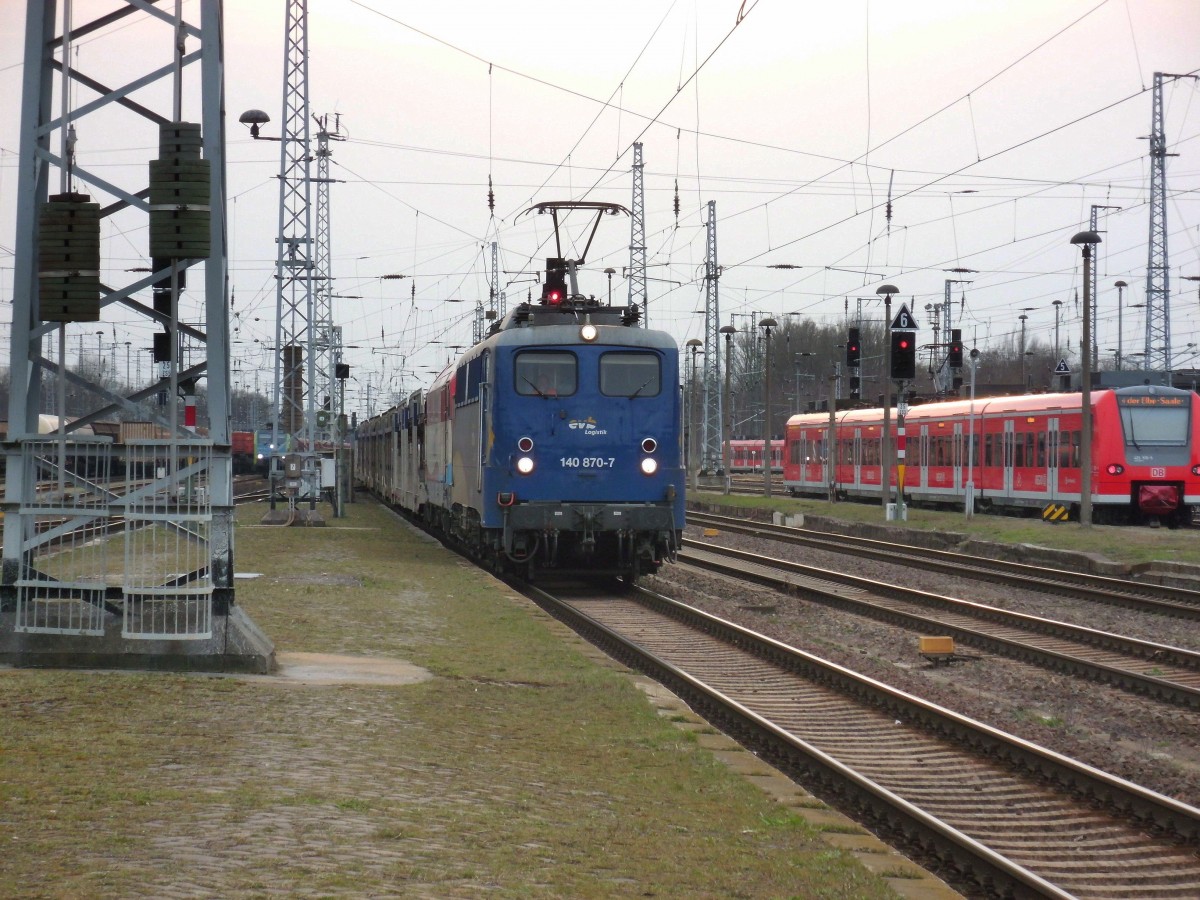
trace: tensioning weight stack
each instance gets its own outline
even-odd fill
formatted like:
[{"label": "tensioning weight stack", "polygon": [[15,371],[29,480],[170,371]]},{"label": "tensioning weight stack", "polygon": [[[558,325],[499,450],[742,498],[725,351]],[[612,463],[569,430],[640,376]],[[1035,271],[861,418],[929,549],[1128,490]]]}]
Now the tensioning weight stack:
[{"label": "tensioning weight stack", "polygon": [[66,322],[93,322],[99,320],[100,208],[87,194],[64,193],[52,196],[39,209],[38,241],[39,315],[43,321]]},{"label": "tensioning weight stack", "polygon": [[174,122],[160,127],[160,159],[150,161],[150,256],[156,260],[210,257],[210,161],[201,158],[202,144],[201,127],[198,123]]}]

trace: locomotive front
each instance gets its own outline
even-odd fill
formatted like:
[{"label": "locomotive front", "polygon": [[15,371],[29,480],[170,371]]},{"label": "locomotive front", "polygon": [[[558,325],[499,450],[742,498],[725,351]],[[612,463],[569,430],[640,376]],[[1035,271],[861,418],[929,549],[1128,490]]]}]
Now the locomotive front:
[{"label": "locomotive front", "polygon": [[496,338],[494,373],[495,397],[483,499],[492,502],[484,524],[500,530],[503,555],[525,571],[540,569],[616,574],[631,578],[654,571],[678,549],[684,522],[684,475],[681,453],[677,347],[668,334],[633,327],[626,312],[562,301],[516,311],[521,323]]}]

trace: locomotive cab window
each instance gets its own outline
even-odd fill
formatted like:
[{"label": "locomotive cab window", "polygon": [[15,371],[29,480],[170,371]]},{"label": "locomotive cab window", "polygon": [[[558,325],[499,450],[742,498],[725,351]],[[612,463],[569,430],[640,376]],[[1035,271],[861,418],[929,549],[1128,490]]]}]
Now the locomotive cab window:
[{"label": "locomotive cab window", "polygon": [[639,352],[610,352],[602,355],[600,359],[599,381],[601,393],[606,396],[631,397],[652,397],[660,394],[661,384],[661,369],[659,357],[653,353]]},{"label": "locomotive cab window", "polygon": [[525,351],[515,355],[514,364],[515,389],[518,395],[549,397],[575,394],[577,386],[577,360],[573,353],[561,351]]}]

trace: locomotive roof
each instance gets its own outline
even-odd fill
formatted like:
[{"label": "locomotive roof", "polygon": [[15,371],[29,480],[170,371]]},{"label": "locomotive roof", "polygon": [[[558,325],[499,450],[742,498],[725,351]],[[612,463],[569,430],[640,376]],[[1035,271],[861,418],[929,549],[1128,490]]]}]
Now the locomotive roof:
[{"label": "locomotive roof", "polygon": [[[1075,411],[1080,409],[1082,395],[1078,392],[976,398],[973,402],[967,399],[958,399],[910,406],[905,421],[942,417],[977,415],[1029,414],[1049,410]],[[1093,408],[1108,395],[1144,395],[1148,393],[1172,395],[1186,395],[1192,393],[1188,390],[1159,386],[1136,386],[1116,389],[1095,389],[1090,394]],[[836,417],[839,424],[873,420],[882,417],[882,407],[838,411]],[[789,425],[819,425],[828,423],[828,411],[793,415],[788,421]],[[894,407],[891,415],[895,418]]]}]

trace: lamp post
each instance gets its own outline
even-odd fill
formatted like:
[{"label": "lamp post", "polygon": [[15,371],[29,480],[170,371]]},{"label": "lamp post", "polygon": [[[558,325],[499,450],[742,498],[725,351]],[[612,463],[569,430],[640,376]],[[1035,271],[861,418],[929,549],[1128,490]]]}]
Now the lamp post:
[{"label": "lamp post", "polygon": [[972,348],[969,355],[970,359],[970,395],[969,418],[968,453],[968,466],[964,497],[964,512],[967,519],[972,518],[974,511],[974,491],[973,474],[974,452],[974,409],[976,378],[976,371],[980,354],[978,348]]},{"label": "lamp post", "polygon": [[1020,344],[1021,370],[1021,387],[1022,391],[1028,391],[1029,387],[1027,380],[1026,339],[1026,324],[1028,317],[1027,313],[1033,311],[1035,308],[1021,308],[1021,315],[1018,317],[1021,323]]},{"label": "lamp post", "polygon": [[690,349],[691,363],[688,395],[688,418],[687,463],[690,483],[693,490],[698,489],[698,480],[699,468],[697,464],[696,439],[696,358],[704,342],[696,338],[692,338],[685,343],[685,347]]},{"label": "lamp post", "polygon": [[[891,297],[898,292],[898,288],[890,284],[884,284],[877,288],[876,294],[884,297],[885,310],[884,327],[885,334],[884,343],[884,370],[883,387],[884,391],[881,460],[881,505],[886,510],[889,502],[891,489],[891,424],[890,420],[891,386],[889,381],[891,368],[891,343],[890,339],[891,317]],[[829,434],[829,442],[834,436]]]},{"label": "lamp post", "polygon": [[764,370],[764,413],[763,436],[763,460],[764,496],[771,497],[771,461],[770,457],[771,417],[771,331],[779,325],[774,318],[768,317],[759,321],[759,327],[763,329],[765,337],[765,353],[763,362]]},{"label": "lamp post", "polygon": [[1083,279],[1084,289],[1083,320],[1081,342],[1081,406],[1082,420],[1081,431],[1081,486],[1080,519],[1081,525],[1086,528],[1092,525],[1092,458],[1091,371],[1091,348],[1090,282],[1093,247],[1101,242],[1100,235],[1091,231],[1077,233],[1070,242],[1081,247],[1083,260]]},{"label": "lamp post", "polygon": [[731,324],[719,328],[719,333],[724,335],[725,343],[723,409],[725,413],[722,424],[722,467],[724,475],[724,482],[723,493],[728,496],[731,492],[730,451],[730,444],[733,416],[730,396],[731,376],[732,339],[736,330]]},{"label": "lamp post", "polygon": [[1052,304],[1055,308],[1055,332],[1054,355],[1056,361],[1061,359],[1060,346],[1060,313],[1063,300],[1054,300]]},{"label": "lamp post", "polygon": [[1114,283],[1118,290],[1118,345],[1116,353],[1116,370],[1121,372],[1122,368],[1123,344],[1123,294],[1124,288],[1128,286],[1124,280],[1119,280]]}]

